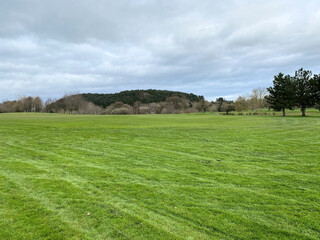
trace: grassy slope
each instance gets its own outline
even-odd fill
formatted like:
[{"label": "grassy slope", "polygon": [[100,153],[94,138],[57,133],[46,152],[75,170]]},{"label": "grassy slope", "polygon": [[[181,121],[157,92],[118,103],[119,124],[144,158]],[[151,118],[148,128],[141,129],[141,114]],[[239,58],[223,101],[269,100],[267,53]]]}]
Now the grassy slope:
[{"label": "grassy slope", "polygon": [[0,239],[191,239],[275,239],[320,239],[320,176],[320,116],[299,117],[255,116],[175,115],[103,116],[78,116],[47,114],[0,114]]}]

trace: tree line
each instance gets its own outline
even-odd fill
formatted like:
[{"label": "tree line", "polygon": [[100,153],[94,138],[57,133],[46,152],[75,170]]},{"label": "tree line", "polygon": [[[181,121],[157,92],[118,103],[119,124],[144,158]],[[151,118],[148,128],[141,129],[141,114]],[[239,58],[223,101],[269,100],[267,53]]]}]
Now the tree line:
[{"label": "tree line", "polygon": [[37,96],[35,97],[29,96],[27,97],[21,97],[20,99],[12,101],[4,101],[4,102],[0,104],[0,113],[17,112],[41,112],[43,109],[43,102],[41,98]]},{"label": "tree line", "polygon": [[282,110],[283,116],[286,116],[285,109],[292,109],[296,107],[301,108],[302,116],[306,116],[306,107],[319,106],[320,104],[320,74],[314,74],[309,70],[305,70],[302,68],[294,72],[296,73],[294,76],[286,75],[280,73],[274,77],[273,86],[267,88],[269,94],[266,98],[272,109],[277,111]]},{"label": "tree line", "polygon": [[186,93],[161,90],[152,90],[139,90],[125,91],[113,94],[81,94],[66,96],[56,101],[52,101],[51,103],[47,104],[45,108],[47,112],[60,113],[85,113],[92,114],[92,110],[94,110],[95,114],[153,114],[170,113],[198,112],[197,101],[200,101],[204,97]]},{"label": "tree line", "polygon": [[0,104],[0,113],[15,112],[36,112],[59,113],[82,114],[154,114],[189,113],[204,111],[198,101],[204,101],[204,98],[191,93],[187,93],[161,90],[133,90],[131,91],[125,91],[114,94],[82,94],[66,95],[59,99],[52,99],[50,98],[43,102],[40,97],[24,97],[14,101],[5,101]]},{"label": "tree line", "polygon": [[[201,96],[197,96],[193,94],[186,94],[178,92],[178,96],[173,94],[177,92],[161,91],[157,91],[157,93],[164,92],[169,96],[165,98],[163,97],[153,97],[149,96],[150,92],[147,95],[147,100],[143,97],[138,99],[145,101],[137,101],[132,104],[127,104],[121,101],[117,101],[104,108],[104,107],[96,105],[92,102],[90,102],[81,94],[67,95],[57,100],[48,98],[44,103],[40,97],[24,97],[14,101],[6,101],[0,104],[0,112],[38,112],[57,113],[80,114],[109,114],[113,115],[118,114],[173,114],[184,113],[215,112],[229,112],[235,110],[234,103],[223,98],[217,98],[216,101],[208,102]],[[157,102],[150,102],[150,99],[157,99],[156,101],[163,99],[163,101]],[[139,90],[140,94],[143,90]]]},{"label": "tree line", "polygon": [[267,89],[263,88],[256,88],[251,91],[251,93],[246,96],[240,96],[234,101],[235,109],[238,112],[249,111],[256,112],[260,112],[264,109],[266,108],[270,111],[270,104],[268,104],[267,99]]},{"label": "tree line", "polygon": [[263,88],[258,88],[253,90],[246,96],[240,96],[234,101],[227,100],[222,97],[210,102],[205,100],[203,96],[198,96],[194,94],[173,91],[157,90],[139,90],[125,91],[113,94],[82,94],[66,95],[60,99],[56,100],[48,98],[44,103],[40,97],[23,97],[14,101],[5,101],[0,104],[0,112],[38,112],[59,113],[82,114],[165,114],[186,113],[209,112],[221,112],[227,114],[233,111],[241,112],[246,111],[257,113],[266,108],[269,110],[281,111],[285,117],[285,110],[300,107],[303,117],[307,107],[315,107],[320,109],[320,75],[301,68],[292,76],[281,73],[274,76],[273,85],[267,89]]}]

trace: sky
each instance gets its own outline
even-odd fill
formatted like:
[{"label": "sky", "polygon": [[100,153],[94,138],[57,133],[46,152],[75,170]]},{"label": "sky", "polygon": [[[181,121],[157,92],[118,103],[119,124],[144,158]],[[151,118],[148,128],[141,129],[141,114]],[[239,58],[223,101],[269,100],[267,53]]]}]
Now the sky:
[{"label": "sky", "polygon": [[320,73],[320,0],[154,0],[0,0],[0,101],[16,99],[23,96],[39,96],[43,98],[58,98],[71,93],[112,93],[125,90],[142,89],[155,89],[191,92],[211,100],[221,96],[232,99],[250,92],[254,88],[272,86],[273,76],[281,72],[293,75],[294,71],[302,67],[311,70],[315,73]]}]

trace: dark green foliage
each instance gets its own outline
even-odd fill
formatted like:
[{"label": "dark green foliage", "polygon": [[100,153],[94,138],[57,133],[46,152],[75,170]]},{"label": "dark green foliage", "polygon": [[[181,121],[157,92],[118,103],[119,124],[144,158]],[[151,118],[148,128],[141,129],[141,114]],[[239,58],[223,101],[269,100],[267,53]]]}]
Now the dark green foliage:
[{"label": "dark green foliage", "polygon": [[267,101],[273,109],[279,111],[279,110],[283,110],[283,116],[285,116],[285,109],[288,108],[290,109],[295,106],[295,85],[292,79],[289,75],[284,76],[283,72],[278,74],[278,75],[274,76],[273,85],[273,87],[266,88],[268,89],[269,95],[267,98]]},{"label": "dark green foliage", "polygon": [[218,112],[226,112],[228,113],[230,111],[235,111],[234,103],[233,101],[229,101],[223,98],[224,97],[219,97],[218,99],[217,97],[215,104],[217,104],[217,108]]},{"label": "dark green foliage", "polygon": [[95,104],[102,107],[106,107],[116,102],[120,102],[134,106],[134,103],[139,101],[142,103],[151,103],[155,102],[156,103],[165,101],[168,97],[177,96],[182,98],[186,98],[189,102],[198,102],[201,97],[191,93],[190,94],[181,92],[162,90],[156,90],[150,89],[148,90],[139,90],[123,91],[118,93],[110,94],[95,94],[91,93],[81,94],[86,100]]},{"label": "dark green foliage", "polygon": [[280,73],[276,76],[274,76],[273,87],[266,88],[269,92],[269,97],[268,95],[267,100],[273,110],[283,110],[283,114],[285,117],[285,108],[291,108],[297,106],[301,108],[302,116],[305,116],[305,112],[307,107],[316,107],[320,105],[320,75],[312,75],[311,71],[302,68],[295,72],[295,76],[291,77],[288,75],[284,76],[284,74]]},{"label": "dark green foliage", "polygon": [[295,76],[293,77],[296,90],[295,98],[297,106],[301,107],[302,115],[305,116],[305,110],[308,106],[312,106],[314,104],[313,91],[312,76],[312,72],[308,70],[303,70],[303,68],[302,68],[295,72]]},{"label": "dark green foliage", "polygon": [[320,73],[319,75],[315,74],[312,78],[311,80],[312,92],[312,96],[313,100],[316,104],[317,106],[320,105]]},{"label": "dark green foliage", "polygon": [[225,99],[221,97],[216,99],[216,103],[218,106],[218,112],[221,112],[223,110],[221,108],[222,104],[225,100]]}]

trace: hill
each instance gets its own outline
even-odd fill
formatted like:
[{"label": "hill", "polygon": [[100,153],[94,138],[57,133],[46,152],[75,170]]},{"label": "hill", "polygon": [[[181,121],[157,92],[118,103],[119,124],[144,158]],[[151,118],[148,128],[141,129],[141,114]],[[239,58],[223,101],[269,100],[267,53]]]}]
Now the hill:
[{"label": "hill", "polygon": [[189,102],[198,102],[202,97],[191,93],[187,93],[175,91],[161,90],[147,89],[149,90],[137,90],[123,91],[118,93],[110,94],[87,93],[81,94],[87,102],[91,102],[96,105],[104,108],[116,102],[121,102],[133,106],[135,102],[139,101],[146,104],[149,103],[157,103],[165,101],[168,97],[177,96],[182,98],[186,98]]}]

